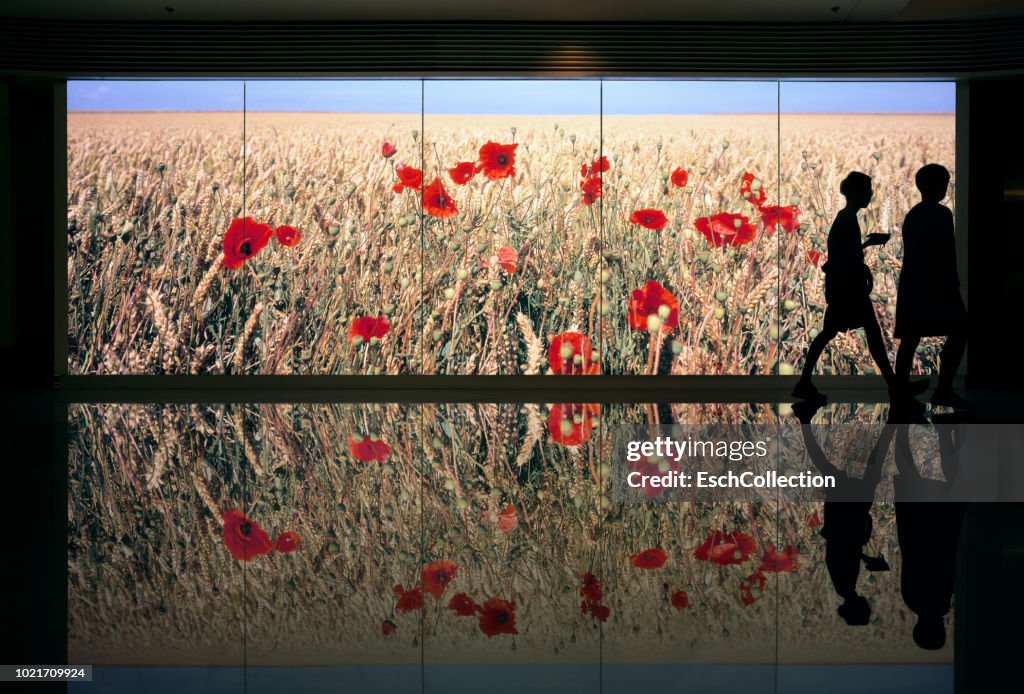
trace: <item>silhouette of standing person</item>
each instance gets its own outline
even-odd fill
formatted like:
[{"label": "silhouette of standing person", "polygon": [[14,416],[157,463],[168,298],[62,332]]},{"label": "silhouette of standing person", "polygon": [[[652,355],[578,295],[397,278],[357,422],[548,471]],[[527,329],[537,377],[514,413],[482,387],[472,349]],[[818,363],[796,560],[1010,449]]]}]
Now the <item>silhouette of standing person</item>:
[{"label": "silhouette of standing person", "polygon": [[895,370],[901,384],[908,381],[916,350],[923,336],[943,336],[947,338],[941,352],[938,385],[931,398],[933,404],[964,408],[970,407],[970,402],[953,392],[952,383],[965,351],[967,314],[959,289],[952,211],[940,203],[947,193],[950,177],[948,170],[937,164],[928,164],[917,171],[915,181],[923,199],[907,213],[902,227],[903,263],[899,279],[894,337],[900,339]]},{"label": "silhouette of standing person", "polygon": [[[856,214],[869,204],[872,198],[871,178],[863,173],[854,171],[847,175],[840,185],[840,193],[846,197],[846,205],[837,215],[830,229],[827,242],[828,260],[822,267],[825,274],[825,295],[827,306],[824,315],[822,331],[814,338],[808,349],[802,375],[792,393],[793,397],[823,403],[828,399],[816,389],[811,380],[816,365],[826,346],[840,333],[855,328],[864,328],[871,355],[886,381],[892,399],[900,398],[903,392],[890,364],[880,328],[869,296],[873,285],[872,275],[864,260],[864,248],[884,243],[889,239],[887,234],[872,234],[863,243]],[[920,382],[914,388],[928,385]]]}]

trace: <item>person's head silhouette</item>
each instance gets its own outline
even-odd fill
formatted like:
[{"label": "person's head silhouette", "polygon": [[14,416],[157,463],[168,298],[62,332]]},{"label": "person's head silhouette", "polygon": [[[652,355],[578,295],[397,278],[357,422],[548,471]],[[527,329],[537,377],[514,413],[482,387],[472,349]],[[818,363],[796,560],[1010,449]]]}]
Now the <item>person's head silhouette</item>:
[{"label": "person's head silhouette", "polygon": [[861,172],[853,171],[846,176],[840,184],[840,193],[847,198],[847,205],[859,209],[867,206],[870,202],[872,198],[872,184],[871,177]]},{"label": "person's head silhouette", "polygon": [[951,179],[949,171],[944,167],[938,164],[927,164],[918,170],[915,176],[915,182],[925,202],[939,202],[946,196],[948,185]]}]

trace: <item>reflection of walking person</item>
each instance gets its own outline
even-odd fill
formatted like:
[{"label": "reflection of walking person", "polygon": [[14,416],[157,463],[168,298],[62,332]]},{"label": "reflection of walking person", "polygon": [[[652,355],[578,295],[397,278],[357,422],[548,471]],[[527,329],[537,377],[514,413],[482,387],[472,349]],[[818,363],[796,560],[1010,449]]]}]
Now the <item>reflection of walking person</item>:
[{"label": "reflection of walking person", "polygon": [[896,362],[897,378],[904,384],[908,379],[916,351],[923,336],[947,336],[941,352],[938,385],[932,396],[933,404],[967,408],[971,404],[953,392],[952,383],[965,351],[967,314],[959,289],[952,211],[939,203],[947,194],[950,174],[943,166],[930,163],[919,170],[914,179],[923,199],[908,212],[903,224],[903,264],[899,279],[894,337],[900,339]]},{"label": "reflection of walking person", "polygon": [[889,386],[891,396],[898,396],[899,390],[869,295],[872,289],[872,275],[864,260],[864,248],[884,243],[889,239],[887,234],[871,234],[863,244],[856,214],[870,203],[872,196],[871,177],[859,172],[852,172],[841,182],[840,191],[846,198],[846,206],[836,215],[827,239],[828,259],[824,266],[826,308],[821,331],[813,340],[808,350],[802,375],[793,392],[793,397],[821,402],[827,399],[812,385],[811,378],[818,360],[827,344],[839,333],[860,327],[864,329],[870,353]]}]

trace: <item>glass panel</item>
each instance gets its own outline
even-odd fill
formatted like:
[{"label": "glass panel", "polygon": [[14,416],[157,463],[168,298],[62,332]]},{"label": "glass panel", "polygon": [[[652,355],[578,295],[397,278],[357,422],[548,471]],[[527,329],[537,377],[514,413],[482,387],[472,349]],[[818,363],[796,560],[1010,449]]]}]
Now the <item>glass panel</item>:
[{"label": "glass panel", "polygon": [[759,205],[779,205],[775,184],[778,167],[777,82],[607,81],[603,83],[603,149],[612,166],[605,176],[605,256],[611,276],[607,286],[611,310],[605,328],[611,374],[773,374],[777,357],[773,327],[777,318],[777,243]]},{"label": "glass panel", "polygon": [[[824,329],[823,316],[826,305],[823,266],[829,259],[828,234],[848,199],[840,193],[840,184],[851,171],[870,175],[873,197],[856,216],[862,238],[871,233],[891,234],[891,239],[882,246],[866,248],[862,254],[873,284],[870,297],[891,364],[895,356],[894,341],[897,289],[903,258],[902,225],[907,213],[922,200],[915,186],[915,174],[924,164],[939,163],[955,174],[955,83],[782,82],[780,86],[781,197],[801,213],[798,219],[784,213],[780,218],[780,243],[781,363],[786,373],[803,366],[809,343]],[[873,374],[879,372],[869,353],[863,330],[838,333],[822,356],[817,371],[828,374]],[[926,338],[918,349],[915,370],[920,373],[934,373],[941,341]],[[942,204],[952,208],[955,191],[955,177]]]},{"label": "glass panel", "polygon": [[[427,187],[424,221],[425,270],[424,302],[429,311],[423,333],[423,373],[468,374],[592,373],[600,370],[596,341],[599,319],[600,255],[601,247],[598,187],[587,197],[581,186],[600,157],[600,83],[596,81],[451,81],[429,80],[424,83],[424,183]],[[559,350],[555,365],[547,362],[552,343]]]},{"label": "glass panel", "polygon": [[242,82],[150,81],[73,81],[68,83],[68,366],[70,374],[204,374],[232,372],[232,354],[247,319],[235,299],[252,291],[253,275],[228,271],[221,262],[223,240],[233,219],[243,217],[244,199],[242,185],[243,87]]},{"label": "glass panel", "polygon": [[246,265],[256,280],[249,295],[236,297],[236,309],[245,315],[244,331],[235,337],[235,372],[295,374],[393,374],[417,372],[415,347],[419,333],[418,292],[421,259],[419,199],[415,191],[395,193],[399,171],[421,168],[421,148],[417,138],[421,117],[421,85],[419,81],[294,81],[247,81],[246,86],[246,213],[274,240]]}]

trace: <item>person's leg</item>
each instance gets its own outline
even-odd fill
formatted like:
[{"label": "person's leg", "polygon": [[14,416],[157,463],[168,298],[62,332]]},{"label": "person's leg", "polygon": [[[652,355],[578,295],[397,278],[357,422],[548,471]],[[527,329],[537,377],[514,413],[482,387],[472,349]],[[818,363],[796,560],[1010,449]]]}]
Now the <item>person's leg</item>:
[{"label": "person's leg", "polygon": [[898,383],[905,387],[909,383],[910,375],[917,349],[920,343],[921,337],[909,336],[901,339],[897,354],[895,366],[895,372]]},{"label": "person's leg", "polygon": [[940,370],[937,389],[945,392],[952,391],[953,380],[961,363],[966,347],[966,334],[962,331],[948,336],[940,353]]},{"label": "person's leg", "polygon": [[865,317],[864,328],[869,350],[873,359],[880,370],[890,389],[897,388],[895,374],[889,361],[888,355],[884,340],[873,309],[869,307],[867,311],[868,315]]}]

